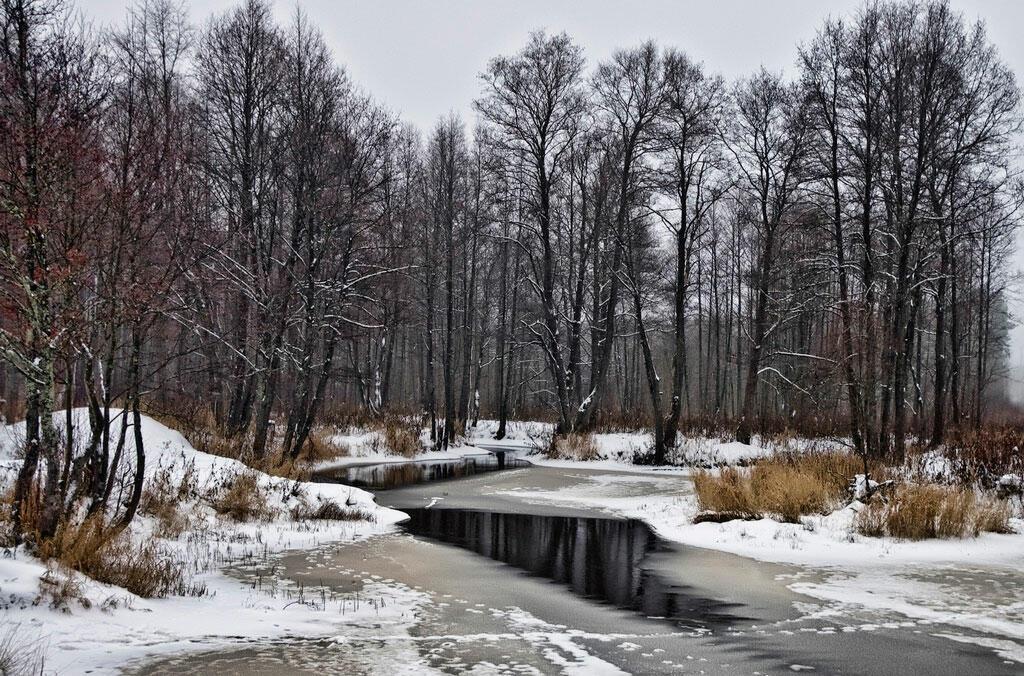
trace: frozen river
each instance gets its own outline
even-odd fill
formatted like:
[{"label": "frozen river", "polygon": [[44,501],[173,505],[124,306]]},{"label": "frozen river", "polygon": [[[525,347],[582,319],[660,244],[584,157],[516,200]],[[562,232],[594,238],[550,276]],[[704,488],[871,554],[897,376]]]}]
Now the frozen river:
[{"label": "frozen river", "polygon": [[[876,611],[831,604],[793,592],[790,583],[819,581],[821,574],[802,568],[763,563],[707,549],[679,546],[663,541],[642,522],[614,518],[598,506],[565,506],[524,496],[601,487],[618,496],[685,496],[691,490],[688,478],[676,475],[633,474],[604,470],[531,466],[464,475],[455,479],[424,482],[421,476],[407,486],[377,493],[379,503],[408,511],[411,518],[400,531],[352,544],[283,556],[268,570],[243,569],[234,572],[248,581],[270,579],[324,606],[325,621],[337,622],[329,638],[294,637],[271,643],[247,644],[148,663],[133,673],[283,674],[292,673],[394,674],[402,673],[543,674],[759,674],[792,673],[861,674],[1012,674],[1021,670],[988,648],[942,637],[950,631],[940,625]],[[347,603],[371,603],[389,584],[408,590],[416,599],[400,623],[349,623],[341,616]]]}]

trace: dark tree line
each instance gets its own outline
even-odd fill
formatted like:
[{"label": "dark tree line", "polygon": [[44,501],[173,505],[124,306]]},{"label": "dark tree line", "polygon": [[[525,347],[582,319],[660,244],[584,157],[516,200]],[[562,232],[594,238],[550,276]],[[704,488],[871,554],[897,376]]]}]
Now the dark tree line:
[{"label": "dark tree line", "polygon": [[[96,32],[59,0],[0,0],[0,344],[7,415],[26,421],[26,444],[15,504],[42,504],[44,537],[73,503],[127,524],[138,507],[146,458],[139,420],[147,406],[186,407],[256,459],[297,457],[325,412],[347,407],[420,413],[440,446],[480,419],[527,417],[553,418],[560,434],[586,432],[623,419],[652,428],[654,462],[663,462],[685,425],[730,426],[741,442],[778,423],[842,434],[864,455],[901,454],[909,436],[939,445],[952,430],[980,426],[1003,399],[1010,255],[1023,194],[1015,168],[1020,119],[1018,86],[980,24],[971,24],[944,2],[869,3],[851,17],[829,21],[797,51],[792,78],[764,70],[730,83],[678,50],[645,43],[590,65],[570,36],[534,33],[520,51],[485,64],[473,127],[452,114],[421,134],[353,84],[302,11],[280,26],[263,0],[250,0],[196,28],[170,0],[144,0],[113,30]],[[76,407],[88,409],[86,442],[60,436],[55,414],[71,428]]]}]

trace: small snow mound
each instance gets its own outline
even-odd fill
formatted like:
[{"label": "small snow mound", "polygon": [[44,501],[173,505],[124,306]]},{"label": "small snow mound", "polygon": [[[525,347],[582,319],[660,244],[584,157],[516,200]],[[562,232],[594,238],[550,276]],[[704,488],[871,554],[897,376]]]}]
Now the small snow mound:
[{"label": "small snow mound", "polygon": [[999,479],[996,485],[997,494],[1001,498],[1005,498],[1024,495],[1024,482],[1020,476],[1011,474],[1006,474]]},{"label": "small snow mound", "polygon": [[879,488],[879,483],[870,479],[865,474],[857,474],[851,483],[851,492],[854,500],[860,501],[874,493]]}]

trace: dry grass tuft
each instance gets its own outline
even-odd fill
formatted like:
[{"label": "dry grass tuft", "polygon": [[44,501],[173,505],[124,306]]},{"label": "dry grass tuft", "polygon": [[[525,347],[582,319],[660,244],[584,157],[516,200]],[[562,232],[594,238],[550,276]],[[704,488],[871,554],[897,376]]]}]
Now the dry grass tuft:
[{"label": "dry grass tuft", "polygon": [[884,505],[881,501],[875,501],[870,503],[857,514],[856,521],[856,529],[860,534],[871,537],[884,537],[887,533],[887,522],[888,512]]},{"label": "dry grass tuft", "polygon": [[299,505],[291,510],[291,516],[295,521],[318,520],[355,521],[371,521],[375,518],[371,513],[355,508],[340,505],[332,500],[327,500],[314,507],[305,503]]},{"label": "dry grass tuft", "polygon": [[191,462],[186,468],[180,480],[176,480],[171,468],[165,468],[157,472],[147,483],[143,493],[140,505],[140,513],[155,517],[157,523],[156,536],[175,539],[191,526],[190,518],[181,509],[181,505],[190,501],[198,496],[198,481],[194,466]]},{"label": "dry grass tuft", "polygon": [[[719,473],[701,471],[694,476],[694,484],[699,506],[704,511],[738,515],[742,518],[756,518],[772,514],[783,521],[797,523],[803,515],[827,513],[845,501],[850,480],[864,468],[858,456],[837,452],[817,452],[801,454],[785,453],[761,460],[745,471],[730,467],[723,468]],[[883,471],[880,466],[872,470],[874,476],[881,476]]]},{"label": "dry grass tuft", "polygon": [[0,674],[14,676],[41,676],[44,672],[44,656],[37,629],[30,627],[24,630],[20,624],[4,622],[0,627]]},{"label": "dry grass tuft", "polygon": [[[29,534],[38,532],[41,515],[42,497],[39,482],[33,478],[26,501],[21,507],[20,513],[22,534]],[[0,498],[0,543],[4,546],[13,546],[15,542],[15,534],[13,530],[13,519],[15,488],[14,481]]]},{"label": "dry grass tuft", "polygon": [[346,457],[350,455],[350,450],[347,445],[334,441],[334,434],[323,429],[316,429],[311,432],[299,458],[302,462],[313,463],[331,460],[341,457]]},{"label": "dry grass tuft", "polygon": [[65,569],[59,570],[48,565],[47,571],[39,579],[39,585],[40,599],[46,601],[50,608],[54,610],[69,611],[72,603],[76,602],[83,607],[88,609],[92,604],[84,594],[80,579],[71,570]]},{"label": "dry grass tuft", "polygon": [[764,512],[777,515],[784,522],[799,523],[800,517],[806,515],[827,513],[837,501],[837,496],[830,490],[830,486],[812,473],[798,467],[768,465],[762,468],[755,467],[753,471],[753,494],[757,496],[759,505]]},{"label": "dry grass tuft", "polygon": [[600,459],[599,450],[591,434],[568,434],[567,435],[555,437],[549,447],[548,452],[548,457],[554,459],[589,461]]},{"label": "dry grass tuft", "polygon": [[904,484],[897,488],[888,501],[874,501],[858,514],[857,527],[860,533],[871,536],[887,535],[898,538],[914,540],[976,536],[981,532],[1012,533],[1009,525],[1010,509],[1005,501],[992,498],[978,499],[973,489],[929,484],[924,485]]},{"label": "dry grass tuft", "polygon": [[740,470],[732,467],[725,467],[717,474],[701,470],[694,476],[693,481],[699,507],[704,511],[732,515],[736,515],[740,518],[759,518],[761,513],[753,494],[751,483],[748,476]]},{"label": "dry grass tuft", "polygon": [[[173,594],[182,595],[202,595],[206,588],[189,585],[184,578],[183,566],[152,543],[138,545],[133,542],[126,531],[106,525],[100,517],[92,517],[79,524],[61,523],[54,537],[41,543],[39,549],[40,558],[48,562],[58,562],[68,568],[79,571],[97,581],[123,588],[134,594],[145,598],[162,597]],[[64,589],[58,589],[54,598],[80,596],[72,586],[64,585]]]},{"label": "dry grass tuft", "polygon": [[989,532],[1003,534],[1011,534],[1015,532],[1010,525],[1010,519],[1012,515],[1012,510],[1010,504],[1007,500],[987,496],[978,499],[975,505],[975,520],[977,529],[981,532]]},{"label": "dry grass tuft", "polygon": [[[764,461],[756,463],[751,471],[755,494],[759,495],[762,509],[766,512],[780,515],[785,522],[797,523],[802,515],[827,513],[846,502],[850,480],[856,475],[863,472],[863,463],[860,457],[852,454],[832,451],[797,454],[781,454]],[[871,475],[877,479],[885,474],[884,468],[877,465],[871,468]]]},{"label": "dry grass tuft", "polygon": [[255,465],[255,468],[269,475],[294,481],[307,481],[311,480],[312,474],[312,470],[309,464],[300,458],[298,459],[293,459],[289,457],[279,456],[272,458],[267,458],[262,462]]},{"label": "dry grass tuft", "polygon": [[389,452],[412,459],[422,451],[418,430],[396,420],[387,420],[384,425],[382,431],[383,444]]},{"label": "dry grass tuft", "polygon": [[260,486],[258,475],[255,471],[248,470],[239,473],[229,479],[226,485],[219,492],[215,493],[212,499],[212,505],[217,513],[239,522],[271,520],[274,516],[273,510],[268,507],[268,497],[265,490]]}]

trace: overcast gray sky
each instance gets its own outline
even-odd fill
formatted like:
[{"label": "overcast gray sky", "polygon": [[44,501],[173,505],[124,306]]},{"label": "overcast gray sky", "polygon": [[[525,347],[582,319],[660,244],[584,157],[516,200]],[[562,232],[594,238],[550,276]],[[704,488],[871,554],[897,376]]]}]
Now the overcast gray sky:
[{"label": "overcast gray sky", "polygon": [[[298,5],[317,23],[339,59],[357,82],[422,129],[429,129],[438,117],[452,109],[470,117],[470,103],[479,90],[478,75],[490,57],[519,49],[532,29],[565,30],[584,48],[590,62],[605,58],[617,47],[630,46],[650,37],[663,44],[679,47],[714,71],[731,78],[747,74],[763,64],[771,69],[792,71],[798,42],[809,40],[827,16],[848,14],[861,5],[861,0],[652,0],[640,3],[623,0],[298,0],[276,0],[273,7],[280,20],[288,21]],[[1020,0],[953,0],[953,6],[971,17],[985,18],[994,41],[1017,73],[1024,73],[1024,43],[1019,39],[1024,26],[1024,3]],[[121,21],[127,4],[124,0],[76,0],[87,16],[100,25]],[[234,5],[235,0],[209,0],[188,3],[196,24]]]},{"label": "overcast gray sky", "polygon": [[[337,57],[356,82],[421,129],[429,131],[438,117],[452,110],[471,120],[471,102],[479,91],[478,75],[490,57],[518,50],[531,30],[566,31],[583,47],[591,63],[606,58],[615,48],[629,46],[649,38],[682,49],[713,71],[730,78],[746,75],[763,64],[770,69],[793,73],[797,43],[809,40],[828,15],[849,15],[863,3],[859,0],[603,0],[301,0],[275,0],[273,9],[281,22],[288,22],[299,5],[320,28]],[[1021,80],[1024,74],[1024,0],[952,0],[952,5],[970,18],[984,18],[993,41]],[[77,0],[77,4],[99,27],[122,21],[127,3],[123,0]],[[236,4],[236,0],[191,1],[189,8],[196,25]],[[1019,375],[1024,375],[1024,325],[1015,328],[1011,360]],[[1017,297],[1012,304],[1015,316],[1024,318],[1024,303]],[[1018,246],[1017,268],[1024,266],[1023,246]]]}]

